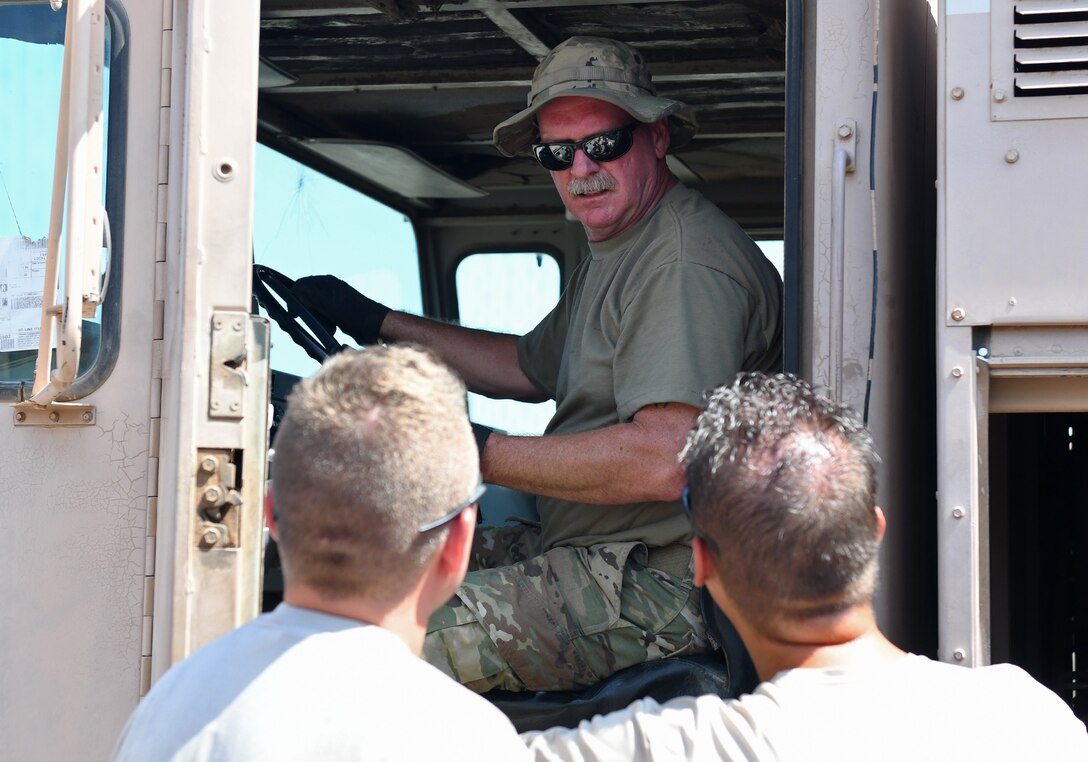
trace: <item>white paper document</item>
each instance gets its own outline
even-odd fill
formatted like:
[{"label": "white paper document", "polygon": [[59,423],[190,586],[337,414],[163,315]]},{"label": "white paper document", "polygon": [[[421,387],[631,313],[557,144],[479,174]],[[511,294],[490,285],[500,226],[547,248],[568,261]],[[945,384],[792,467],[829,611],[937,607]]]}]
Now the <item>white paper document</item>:
[{"label": "white paper document", "polygon": [[34,241],[21,236],[0,237],[0,352],[38,349],[41,315],[41,309],[47,250],[47,238],[42,238]]}]

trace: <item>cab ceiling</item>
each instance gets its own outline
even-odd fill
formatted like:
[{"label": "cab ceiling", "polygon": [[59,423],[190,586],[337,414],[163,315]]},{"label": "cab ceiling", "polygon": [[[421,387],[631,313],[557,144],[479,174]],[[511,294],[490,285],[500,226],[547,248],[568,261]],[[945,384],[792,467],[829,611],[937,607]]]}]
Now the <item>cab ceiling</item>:
[{"label": "cab ceiling", "polygon": [[[560,211],[548,174],[527,157],[504,159],[491,144],[492,128],[523,107],[534,67],[550,48],[573,35],[612,36],[640,48],[649,63],[660,94],[693,104],[701,127],[697,137],[672,159],[674,170],[686,183],[700,188],[748,228],[772,231],[781,228],[784,137],[785,0],[610,2],[575,2],[571,0],[468,0],[429,6],[408,0],[317,0],[263,0],[261,14],[261,58],[294,80],[289,84],[260,90],[259,135],[262,141],[413,214],[450,216]],[[458,199],[396,194],[364,167],[334,161],[313,151],[314,141],[366,142],[398,146],[480,192],[479,197]]]}]

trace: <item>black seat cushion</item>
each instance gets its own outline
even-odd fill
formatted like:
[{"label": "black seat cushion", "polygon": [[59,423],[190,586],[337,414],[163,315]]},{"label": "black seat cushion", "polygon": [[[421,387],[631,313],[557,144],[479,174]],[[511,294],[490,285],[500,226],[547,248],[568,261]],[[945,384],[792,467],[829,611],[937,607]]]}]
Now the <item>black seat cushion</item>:
[{"label": "black seat cushion", "polygon": [[706,656],[666,658],[633,666],[618,672],[596,685],[580,691],[527,692],[491,691],[483,695],[508,716],[518,731],[541,730],[556,726],[575,727],[583,720],[623,708],[639,698],[650,697],[661,703],[677,697],[714,694],[726,699],[752,692],[759,681],[750,657],[733,625],[704,588],[701,592],[700,605],[711,639],[718,651]]},{"label": "black seat cushion", "polygon": [[707,656],[667,658],[636,665],[620,671],[598,684],[581,691],[515,692],[494,690],[483,695],[510,718],[518,732],[541,730],[557,726],[574,727],[582,720],[623,708],[639,698],[652,697],[660,703],[679,696],[713,694],[731,696],[728,668],[719,653]]},{"label": "black seat cushion", "polygon": [[700,600],[701,612],[711,640],[715,646],[722,654],[728,668],[732,692],[731,698],[753,692],[760,682],[754,665],[741,637],[728,617],[718,606],[705,587],[700,590]]}]

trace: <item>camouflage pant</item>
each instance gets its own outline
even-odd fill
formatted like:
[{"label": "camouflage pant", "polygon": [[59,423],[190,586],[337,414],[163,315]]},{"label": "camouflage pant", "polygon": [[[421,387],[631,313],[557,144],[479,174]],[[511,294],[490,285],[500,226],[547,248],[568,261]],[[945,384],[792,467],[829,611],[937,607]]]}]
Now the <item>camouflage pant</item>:
[{"label": "camouflage pant", "polygon": [[642,543],[609,543],[587,547],[558,547],[541,554],[539,528],[524,525],[478,528],[470,571],[453,599],[430,618],[422,655],[426,660],[478,693],[495,688],[510,690],[563,690],[593,685],[621,668],[667,656],[699,654],[710,649],[694,586],[690,550],[679,545],[654,555],[672,555],[675,575],[648,567],[649,553]]}]

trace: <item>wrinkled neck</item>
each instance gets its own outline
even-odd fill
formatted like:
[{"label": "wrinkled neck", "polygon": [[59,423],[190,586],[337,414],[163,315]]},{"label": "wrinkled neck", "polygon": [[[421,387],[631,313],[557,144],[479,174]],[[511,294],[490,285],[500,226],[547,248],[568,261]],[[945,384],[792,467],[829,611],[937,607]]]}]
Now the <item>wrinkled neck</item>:
[{"label": "wrinkled neck", "polygon": [[902,658],[906,654],[886,638],[877,626],[871,606],[863,605],[832,615],[803,619],[777,620],[761,628],[750,630],[747,638],[742,634],[761,680],[767,680],[783,670],[802,668],[855,667]]}]

